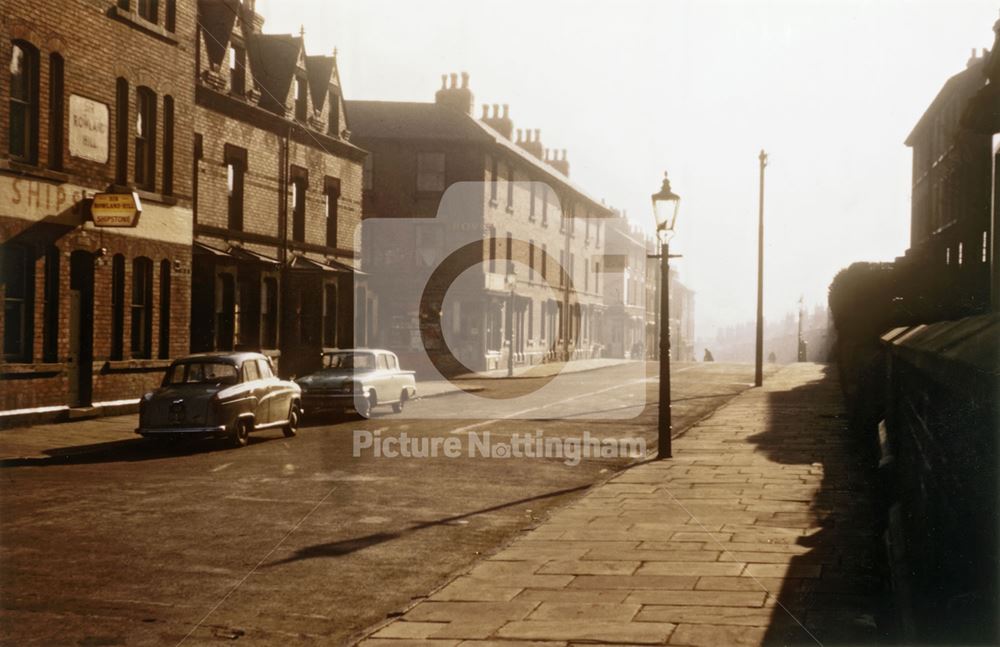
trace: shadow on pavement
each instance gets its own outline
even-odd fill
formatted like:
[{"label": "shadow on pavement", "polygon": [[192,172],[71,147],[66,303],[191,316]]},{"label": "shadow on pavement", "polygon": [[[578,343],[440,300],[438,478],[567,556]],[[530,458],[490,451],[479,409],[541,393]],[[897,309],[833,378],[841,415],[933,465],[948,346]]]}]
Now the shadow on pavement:
[{"label": "shadow on pavement", "polygon": [[592,486],[588,484],[559,490],[503,503],[461,514],[415,523],[399,531],[375,533],[359,537],[314,545],[299,549],[292,556],[264,565],[271,567],[308,559],[337,557],[345,555],[404,536],[416,531],[431,527],[449,524],[476,516],[532,502],[565,495],[585,490]]},{"label": "shadow on pavement", "polygon": [[[811,501],[807,518],[799,519],[797,512],[775,513],[775,526],[799,527],[809,525],[806,536],[796,537],[795,544],[809,549],[791,557],[763,644],[768,645],[830,644],[865,645],[892,643],[891,609],[884,580],[880,577],[878,532],[873,507],[875,467],[870,449],[849,433],[845,418],[839,415],[843,408],[834,368],[827,365],[821,379],[790,390],[768,393],[769,422],[767,431],[749,437],[769,460],[780,464],[808,466],[822,470],[822,479]],[[789,501],[797,500],[794,492],[789,491]]]}]

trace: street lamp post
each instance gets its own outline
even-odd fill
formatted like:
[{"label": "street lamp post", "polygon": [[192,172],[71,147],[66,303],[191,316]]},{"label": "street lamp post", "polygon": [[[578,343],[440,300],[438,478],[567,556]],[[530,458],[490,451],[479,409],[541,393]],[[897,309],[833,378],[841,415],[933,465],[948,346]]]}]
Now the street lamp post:
[{"label": "street lamp post", "polygon": [[764,231],[764,175],[768,157],[766,152],[762,149],[759,156],[760,171],[758,241],[758,265],[757,290],[756,335],[755,380],[755,386],[760,387],[763,381],[763,261],[764,245],[763,241]]},{"label": "street lamp post", "polygon": [[509,292],[506,321],[508,354],[507,363],[507,377],[513,377],[514,361],[514,336],[513,332],[514,320],[514,315],[516,279],[516,272],[510,267],[506,276],[506,281]]},{"label": "street lamp post", "polygon": [[660,301],[659,380],[658,431],[658,459],[672,458],[672,423],[670,371],[670,330],[669,307],[669,243],[674,233],[679,206],[680,197],[672,192],[666,172],[660,191],[652,195],[652,201],[658,239],[660,244]]}]

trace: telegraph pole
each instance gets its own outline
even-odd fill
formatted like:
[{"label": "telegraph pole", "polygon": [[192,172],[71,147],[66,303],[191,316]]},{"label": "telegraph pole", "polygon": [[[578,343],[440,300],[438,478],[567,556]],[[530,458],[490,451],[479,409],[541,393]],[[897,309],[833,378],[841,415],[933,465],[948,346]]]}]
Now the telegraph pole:
[{"label": "telegraph pole", "polygon": [[760,170],[759,205],[758,250],[757,302],[755,382],[755,386],[762,386],[763,380],[763,262],[764,246],[763,242],[764,232],[764,175],[768,157],[766,153],[762,148],[759,155]]}]

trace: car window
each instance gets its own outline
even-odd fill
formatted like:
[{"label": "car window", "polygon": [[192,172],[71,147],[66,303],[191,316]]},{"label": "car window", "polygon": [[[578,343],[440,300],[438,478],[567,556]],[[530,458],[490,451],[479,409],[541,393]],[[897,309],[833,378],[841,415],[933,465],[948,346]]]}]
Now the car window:
[{"label": "car window", "polygon": [[378,368],[381,370],[388,370],[389,367],[387,358],[385,354],[378,354]]},{"label": "car window", "polygon": [[243,366],[245,381],[252,381],[260,379],[260,376],[256,360],[248,360],[244,362]]},{"label": "car window", "polygon": [[389,354],[387,356],[390,368],[394,370],[398,370],[398,361],[396,355]]},{"label": "car window", "polygon": [[262,378],[267,379],[273,377],[273,373],[269,361],[265,359],[258,359],[259,371]]},{"label": "car window", "polygon": [[343,369],[373,369],[375,366],[375,360],[373,354],[367,353],[338,352],[327,354],[324,359],[324,368]]},{"label": "car window", "polygon": [[230,364],[219,362],[185,362],[170,366],[164,380],[164,385],[203,384],[235,384],[239,381],[236,367]]}]

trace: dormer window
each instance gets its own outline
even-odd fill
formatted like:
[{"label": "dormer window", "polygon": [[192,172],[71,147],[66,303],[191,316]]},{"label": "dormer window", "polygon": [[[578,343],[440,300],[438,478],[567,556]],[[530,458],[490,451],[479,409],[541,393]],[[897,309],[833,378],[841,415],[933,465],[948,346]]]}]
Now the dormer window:
[{"label": "dormer window", "polygon": [[246,56],[244,48],[233,45],[232,54],[230,61],[230,80],[231,92],[235,94],[242,95],[246,93]]},{"label": "dormer window", "polygon": [[297,77],[295,81],[295,119],[300,122],[305,122],[307,115],[307,89],[306,80],[301,77]]}]

